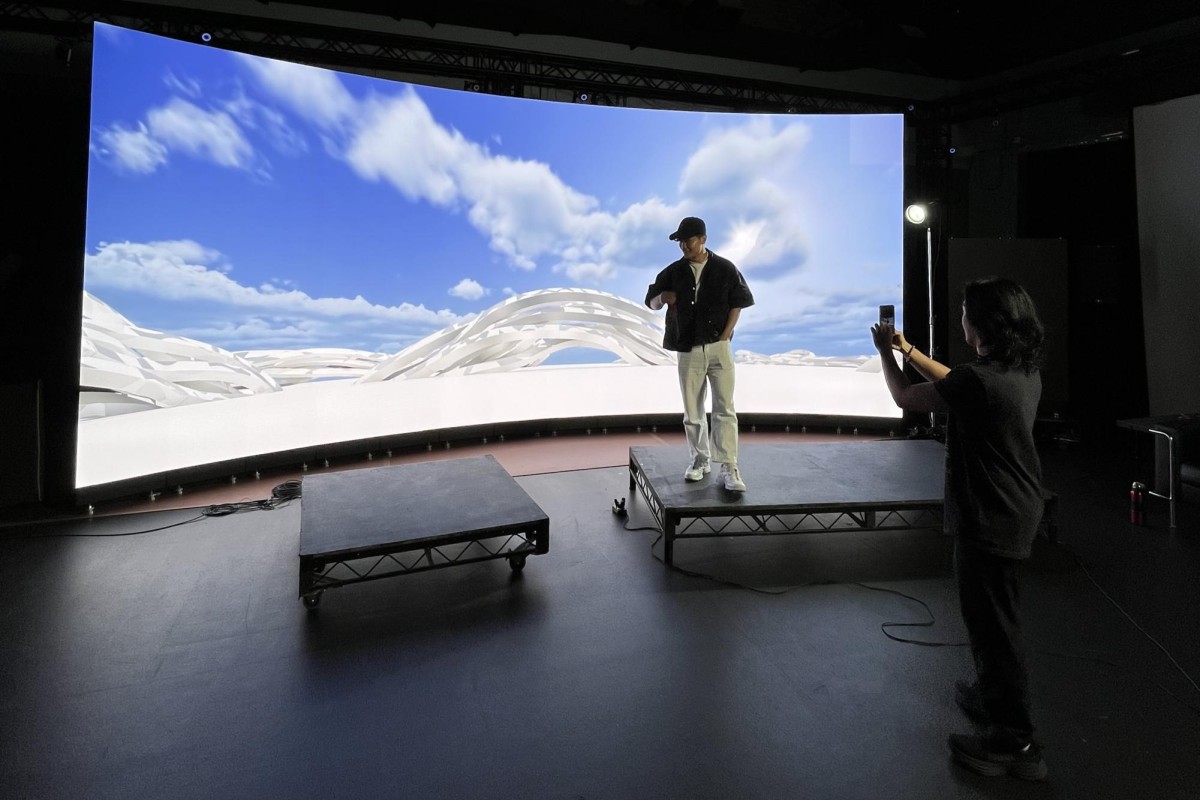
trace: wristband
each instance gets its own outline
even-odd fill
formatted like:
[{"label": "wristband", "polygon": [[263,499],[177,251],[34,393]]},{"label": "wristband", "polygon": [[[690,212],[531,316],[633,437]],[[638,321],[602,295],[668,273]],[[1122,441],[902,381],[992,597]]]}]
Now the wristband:
[{"label": "wristband", "polygon": [[904,353],[904,363],[910,363],[912,359],[912,353],[915,348],[915,345],[910,345],[909,349]]}]

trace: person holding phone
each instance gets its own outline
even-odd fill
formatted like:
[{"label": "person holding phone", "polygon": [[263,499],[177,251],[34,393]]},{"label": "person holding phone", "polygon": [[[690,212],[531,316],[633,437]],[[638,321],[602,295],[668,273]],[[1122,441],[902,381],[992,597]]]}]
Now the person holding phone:
[{"label": "person holding phone", "polygon": [[[896,405],[911,412],[948,412],[944,517],[947,530],[955,536],[955,570],[961,609],[975,666],[976,681],[956,684],[956,701],[968,716],[986,727],[981,735],[951,735],[950,745],[954,759],[977,773],[1039,780],[1047,774],[1041,745],[1034,740],[1026,642],[1022,633],[1016,567],[1030,552],[1043,511],[1040,462],[1032,432],[1041,393],[1040,365],[1043,331],[1034,303],[1022,287],[1006,278],[988,277],[966,283],[963,292],[962,334],[977,356],[971,361],[949,369],[914,348],[893,325],[881,322],[871,328],[873,341],[882,358],[884,379]],[[927,382],[911,383],[892,355],[896,350]]]},{"label": "person holding phone", "polygon": [[[684,408],[684,427],[691,456],[683,477],[688,481],[698,481],[711,471],[711,460],[722,464],[720,479],[726,490],[740,492],[747,490],[738,466],[738,423],[734,405],[734,363],[731,342],[742,309],[754,305],[754,297],[734,263],[707,249],[706,223],[698,217],[685,217],[668,239],[678,242],[682,257],[665,267],[648,287],[645,302],[654,311],[667,307],[663,348],[677,352],[678,376]],[[711,386],[713,400],[711,443],[705,412],[706,394]]]}]

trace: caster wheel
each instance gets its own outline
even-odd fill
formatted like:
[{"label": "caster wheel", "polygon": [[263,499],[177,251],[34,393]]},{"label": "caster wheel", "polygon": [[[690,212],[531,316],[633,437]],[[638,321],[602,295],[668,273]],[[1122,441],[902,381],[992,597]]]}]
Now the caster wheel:
[{"label": "caster wheel", "polygon": [[306,609],[313,610],[317,608],[320,602],[321,597],[321,593],[317,593],[303,596],[302,601]]},{"label": "caster wheel", "polygon": [[523,553],[509,556],[510,567],[515,572],[519,572],[523,570],[526,562],[526,554]]}]

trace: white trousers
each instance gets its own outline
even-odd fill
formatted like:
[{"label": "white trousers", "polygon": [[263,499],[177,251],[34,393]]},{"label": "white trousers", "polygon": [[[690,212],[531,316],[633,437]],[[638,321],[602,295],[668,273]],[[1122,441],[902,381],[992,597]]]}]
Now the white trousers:
[{"label": "white trousers", "polygon": [[[683,423],[692,459],[698,455],[719,463],[736,464],[738,451],[738,424],[733,400],[735,380],[733,355],[730,341],[720,341],[710,344],[697,346],[689,352],[678,353],[678,375],[685,413]],[[710,385],[712,392],[712,414],[711,449],[709,430],[706,418],[706,398]]]}]

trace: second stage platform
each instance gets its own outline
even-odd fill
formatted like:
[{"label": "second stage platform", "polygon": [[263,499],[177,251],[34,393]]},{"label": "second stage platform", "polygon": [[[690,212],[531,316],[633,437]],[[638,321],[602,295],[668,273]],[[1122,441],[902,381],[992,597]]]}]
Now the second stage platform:
[{"label": "second stage platform", "polygon": [[719,483],[719,464],[700,482],[686,482],[683,476],[690,458],[686,447],[632,447],[629,451],[630,489],[638,488],[663,532],[665,564],[672,565],[674,542],[686,538],[832,531],[840,528],[881,530],[940,527],[943,502],[945,448],[939,441],[889,439],[848,443],[780,444],[745,444],[739,450],[739,469],[748,489],[742,493],[728,491]]}]

